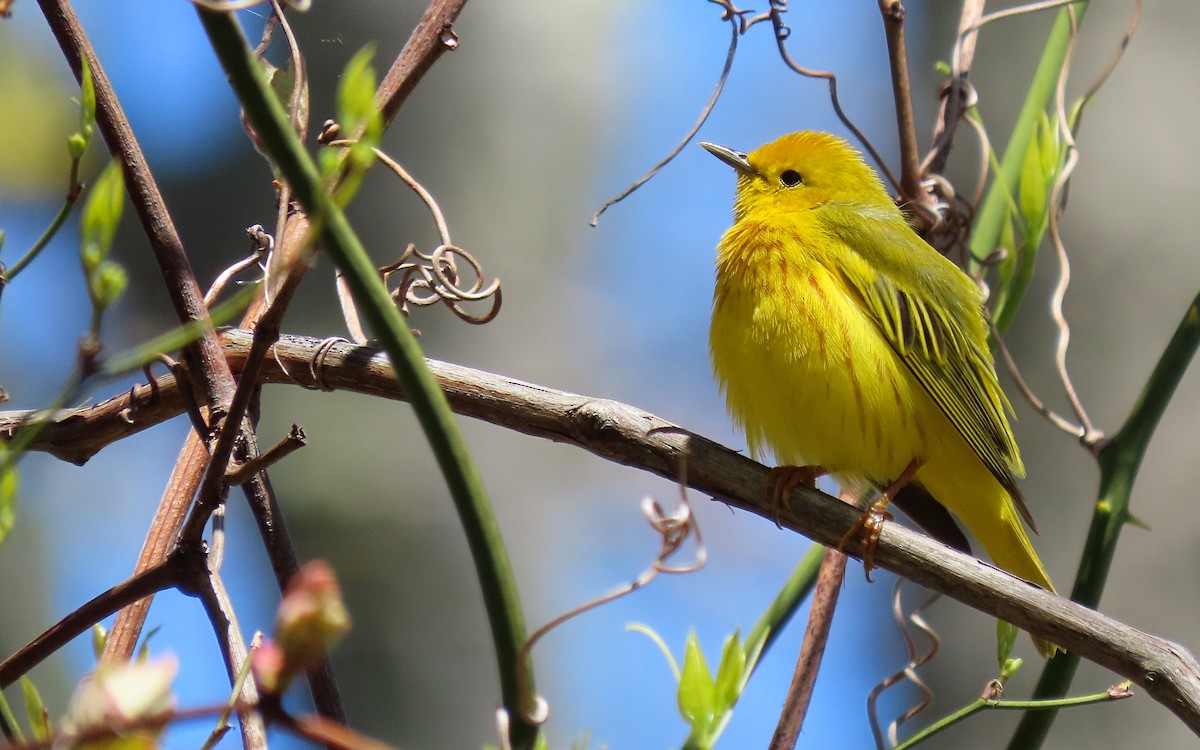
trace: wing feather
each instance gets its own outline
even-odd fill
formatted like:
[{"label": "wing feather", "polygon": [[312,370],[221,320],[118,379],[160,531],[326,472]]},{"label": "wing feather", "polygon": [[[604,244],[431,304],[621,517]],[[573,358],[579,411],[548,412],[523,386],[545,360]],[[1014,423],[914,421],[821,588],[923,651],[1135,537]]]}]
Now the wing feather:
[{"label": "wing feather", "polygon": [[[1012,498],[1031,529],[1036,527],[1016,485],[1015,477],[1025,474],[1018,449],[1006,416],[1012,409],[998,383],[981,314],[982,304],[964,274],[910,231],[913,247],[892,248],[886,253],[871,243],[884,240],[884,236],[858,233],[851,237],[841,237],[850,250],[864,261],[860,267],[839,269],[851,288],[859,293],[863,308],[910,371]],[[910,275],[888,264],[908,252],[926,252],[938,257],[937,273],[917,279],[917,283],[902,284]],[[830,223],[836,235],[841,221]],[[938,284],[942,285],[941,294],[935,293]],[[860,227],[862,223],[842,225]],[[894,240],[895,232],[885,236]],[[980,316],[975,321],[965,316]]]}]

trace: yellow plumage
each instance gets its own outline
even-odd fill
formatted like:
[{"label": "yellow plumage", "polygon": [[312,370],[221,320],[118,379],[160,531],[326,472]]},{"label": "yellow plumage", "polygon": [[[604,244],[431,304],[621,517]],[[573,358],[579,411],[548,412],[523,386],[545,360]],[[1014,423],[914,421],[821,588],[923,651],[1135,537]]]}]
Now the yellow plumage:
[{"label": "yellow plumage", "polygon": [[[820,466],[851,488],[883,487],[900,476],[913,460],[923,462],[912,479],[958,516],[1001,568],[1053,592],[1053,587],[1021,523],[1033,524],[1014,482],[1025,472],[1005,413],[1012,411],[998,384],[990,351],[980,292],[971,280],[912,230],[872,169],[844,140],[825,133],[803,132],[782,137],[746,156],[712,144],[703,145],[739,172],[733,223],[719,244],[710,344],[713,366],[734,419],[745,431],[752,453],[761,458],[769,448],[781,465]],[[1053,653],[1052,645],[1035,640],[1043,653]]]}]

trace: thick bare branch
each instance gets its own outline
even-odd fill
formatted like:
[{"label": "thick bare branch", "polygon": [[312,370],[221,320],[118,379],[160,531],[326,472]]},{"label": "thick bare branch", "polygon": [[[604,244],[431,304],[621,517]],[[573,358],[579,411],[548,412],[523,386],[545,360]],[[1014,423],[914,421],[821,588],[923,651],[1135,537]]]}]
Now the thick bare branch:
[{"label": "thick bare branch", "polygon": [[[766,467],[690,431],[627,404],[564,392],[461,366],[431,361],[430,365],[456,412],[533,436],[576,445],[610,461],[646,470],[675,482],[681,460],[688,464],[688,486],[834,547],[858,518],[858,512],[819,492],[799,488],[789,506],[779,509],[766,490]],[[1134,681],[1178,716],[1194,732],[1200,735],[1200,666],[1189,651],[1035,587],[893,522],[884,526],[875,558],[876,565],[1039,635]],[[282,336],[261,372],[267,382],[298,384],[310,388],[342,389],[389,398],[403,398],[384,353],[346,343],[328,344],[313,338]],[[140,408],[140,421],[133,425],[111,419],[128,396],[75,413],[66,419],[88,420],[103,412],[105,428],[124,426],[109,435],[114,440],[174,415],[169,409],[149,405]],[[240,329],[221,332],[221,340],[235,370],[249,352],[253,334]],[[60,441],[58,426],[65,420],[61,414],[57,423],[47,427],[31,449],[55,448],[55,453],[78,454]],[[168,377],[160,380],[160,404],[171,404],[173,384]],[[19,413],[0,413],[0,433],[20,419]],[[859,555],[857,543],[846,552]],[[314,366],[318,351],[324,354]]]}]

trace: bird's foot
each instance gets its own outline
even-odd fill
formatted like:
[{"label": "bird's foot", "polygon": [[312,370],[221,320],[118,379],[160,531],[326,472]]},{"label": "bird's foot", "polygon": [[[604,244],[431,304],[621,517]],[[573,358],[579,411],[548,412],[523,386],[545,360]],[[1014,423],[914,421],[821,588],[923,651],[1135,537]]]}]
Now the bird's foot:
[{"label": "bird's foot", "polygon": [[862,547],[862,559],[867,580],[871,582],[871,572],[874,567],[874,557],[884,523],[894,519],[893,515],[886,511],[891,499],[885,492],[872,502],[841,540],[838,546],[839,551],[844,551],[851,542],[858,539]]},{"label": "bird's foot", "polygon": [[886,511],[892,498],[909,482],[924,463],[924,458],[917,457],[912,459],[897,479],[876,498],[842,538],[838,546],[839,551],[845,551],[846,546],[857,537],[860,537],[864,570],[868,582],[872,582],[871,573],[873,569],[876,550],[882,531],[884,523],[895,517]]},{"label": "bird's foot", "polygon": [[766,485],[771,497],[774,518],[777,528],[782,528],[780,517],[783,508],[795,488],[802,486],[812,489],[816,489],[816,480],[828,472],[821,466],[779,466],[769,470]]}]

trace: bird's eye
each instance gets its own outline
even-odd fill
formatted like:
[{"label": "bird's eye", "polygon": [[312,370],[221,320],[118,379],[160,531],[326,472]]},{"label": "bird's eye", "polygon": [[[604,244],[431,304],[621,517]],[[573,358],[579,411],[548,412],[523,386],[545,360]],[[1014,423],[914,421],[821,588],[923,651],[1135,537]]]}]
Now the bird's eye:
[{"label": "bird's eye", "polygon": [[780,174],[780,183],[785,187],[790,188],[795,187],[803,182],[802,176],[794,170],[786,170]]}]

